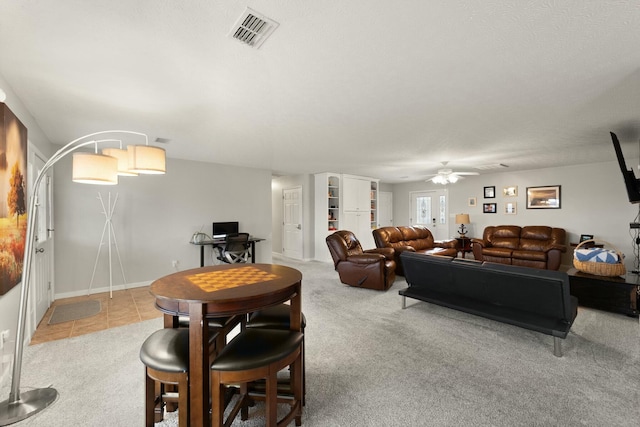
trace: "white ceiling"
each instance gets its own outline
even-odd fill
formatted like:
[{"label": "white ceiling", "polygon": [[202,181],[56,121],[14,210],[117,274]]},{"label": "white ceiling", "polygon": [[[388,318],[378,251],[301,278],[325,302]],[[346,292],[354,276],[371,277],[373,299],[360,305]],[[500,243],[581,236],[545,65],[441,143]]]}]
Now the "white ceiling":
[{"label": "white ceiling", "polygon": [[[430,0],[371,1],[359,0],[292,1],[116,0],[0,1],[0,73],[53,143],[64,144],[84,134],[110,129],[128,129],[171,140],[165,146],[168,157],[271,169],[275,175],[332,171],[377,177],[389,183],[419,180],[441,168],[446,160],[452,169],[473,171],[475,167],[504,163],[510,171],[615,160],[608,132],[617,132],[628,153],[637,155],[640,132],[640,5],[638,1],[568,0]],[[247,6],[281,24],[260,49],[252,49],[229,37],[230,30]]]}]

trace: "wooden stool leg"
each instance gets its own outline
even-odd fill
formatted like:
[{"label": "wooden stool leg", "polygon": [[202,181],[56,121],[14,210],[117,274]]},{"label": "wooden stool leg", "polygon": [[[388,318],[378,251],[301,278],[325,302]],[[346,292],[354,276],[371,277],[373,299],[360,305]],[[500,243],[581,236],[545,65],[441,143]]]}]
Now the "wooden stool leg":
[{"label": "wooden stool leg", "polygon": [[294,398],[298,407],[295,417],[295,426],[302,426],[301,418],[302,406],[304,403],[304,396],[305,392],[304,387],[304,344],[303,342],[301,353],[291,365],[291,385]]},{"label": "wooden stool leg", "polygon": [[213,409],[212,412],[212,427],[222,427],[224,423],[224,387],[221,383],[219,373],[214,370],[211,375],[211,400]]},{"label": "wooden stool leg", "polygon": [[240,389],[240,393],[241,399],[245,399],[245,401],[242,405],[241,410],[241,420],[244,421],[248,420],[248,409],[250,405],[250,399],[248,396],[248,385],[246,382],[241,384]]},{"label": "wooden stool leg", "polygon": [[265,403],[266,415],[265,413],[267,427],[277,427],[277,372],[270,372],[266,379],[265,399]]},{"label": "wooden stool leg", "polygon": [[178,386],[178,405],[179,425],[180,427],[189,425],[189,389],[188,378],[185,374],[180,380]]},{"label": "wooden stool leg", "polygon": [[153,427],[155,420],[154,416],[156,405],[156,382],[151,378],[147,375],[146,366],[145,369],[145,427]]}]

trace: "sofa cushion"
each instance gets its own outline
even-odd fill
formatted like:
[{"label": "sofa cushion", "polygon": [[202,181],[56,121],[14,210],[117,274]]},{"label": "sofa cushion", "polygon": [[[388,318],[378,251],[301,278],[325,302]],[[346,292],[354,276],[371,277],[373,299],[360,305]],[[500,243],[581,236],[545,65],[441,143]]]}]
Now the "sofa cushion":
[{"label": "sofa cushion", "polygon": [[504,258],[510,258],[512,255],[513,250],[509,248],[495,247],[488,247],[490,248],[485,248],[483,251],[483,256],[495,257]]},{"label": "sofa cushion", "polygon": [[429,255],[433,255],[453,257],[457,256],[457,249],[447,248],[439,248],[435,247],[437,248],[432,248],[420,250],[416,250],[415,252]]},{"label": "sofa cushion", "polygon": [[529,250],[514,250],[512,253],[512,258],[516,259],[529,260],[537,261],[546,262],[547,256],[546,252],[541,251]]}]

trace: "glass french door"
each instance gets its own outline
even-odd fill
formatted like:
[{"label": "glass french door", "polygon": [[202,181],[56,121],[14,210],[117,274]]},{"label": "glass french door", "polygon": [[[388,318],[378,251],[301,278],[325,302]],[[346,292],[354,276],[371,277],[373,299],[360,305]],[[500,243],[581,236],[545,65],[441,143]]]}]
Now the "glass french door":
[{"label": "glass french door", "polygon": [[447,189],[438,190],[415,192],[410,193],[411,204],[410,217],[411,225],[420,225],[429,228],[436,240],[449,239],[448,222],[447,195]]}]

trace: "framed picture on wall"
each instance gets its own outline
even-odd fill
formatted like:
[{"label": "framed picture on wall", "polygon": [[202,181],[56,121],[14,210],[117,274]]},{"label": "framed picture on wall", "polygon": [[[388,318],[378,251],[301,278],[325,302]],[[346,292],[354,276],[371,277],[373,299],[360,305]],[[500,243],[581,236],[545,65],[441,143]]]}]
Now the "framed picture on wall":
[{"label": "framed picture on wall", "polygon": [[513,197],[517,196],[517,186],[511,186],[507,187],[504,187],[503,190],[503,196],[506,197]]},{"label": "framed picture on wall", "polygon": [[517,203],[515,202],[509,202],[505,203],[505,208],[504,213],[507,214],[514,214],[514,216],[517,212]]},{"label": "framed picture on wall", "polygon": [[477,206],[476,205],[476,198],[474,197],[472,197],[468,199],[468,206],[473,207]]},{"label": "framed picture on wall", "polygon": [[527,204],[527,209],[561,209],[561,185],[556,185],[554,186],[532,187],[527,187],[527,192],[526,196]]},{"label": "framed picture on wall", "polygon": [[484,187],[484,198],[495,198],[495,186],[486,186],[488,187]]},{"label": "framed picture on wall", "polygon": [[497,204],[495,203],[484,203],[483,206],[483,213],[497,213]]},{"label": "framed picture on wall", "polygon": [[580,236],[579,243],[581,243],[588,240],[592,240],[594,236],[595,235],[585,234],[581,234]]}]

